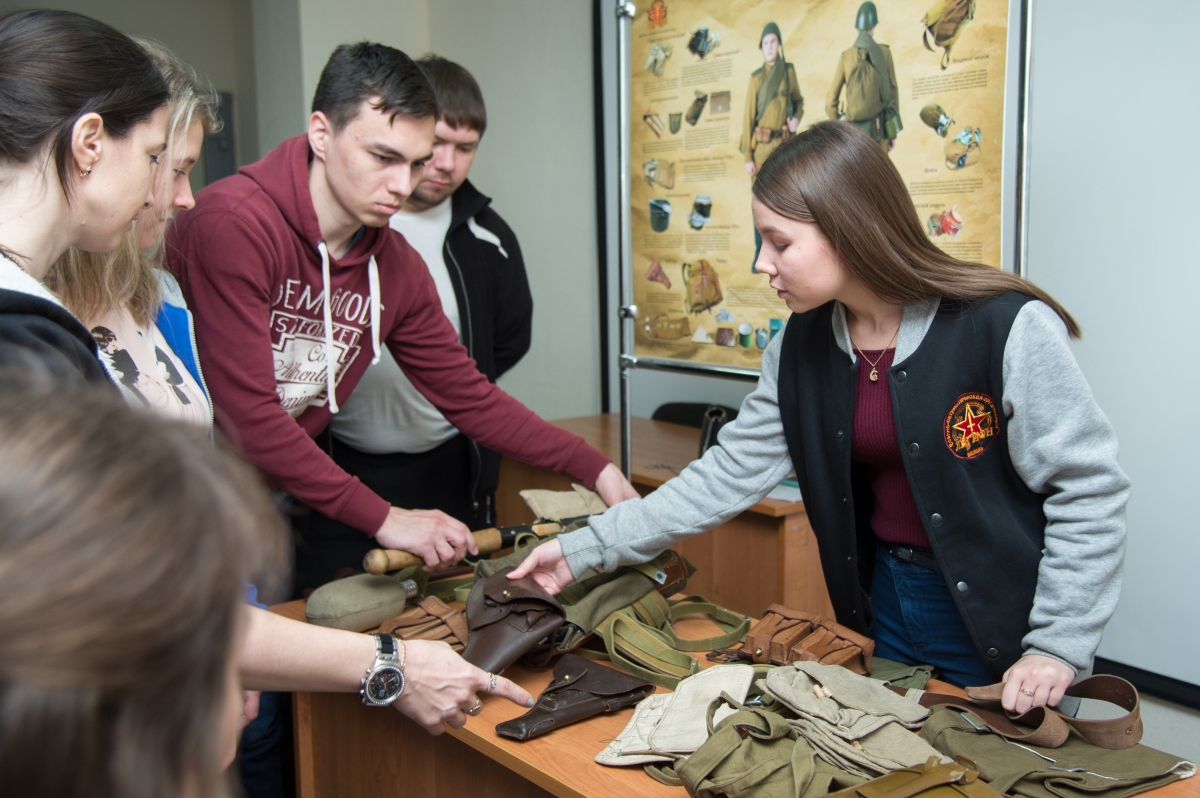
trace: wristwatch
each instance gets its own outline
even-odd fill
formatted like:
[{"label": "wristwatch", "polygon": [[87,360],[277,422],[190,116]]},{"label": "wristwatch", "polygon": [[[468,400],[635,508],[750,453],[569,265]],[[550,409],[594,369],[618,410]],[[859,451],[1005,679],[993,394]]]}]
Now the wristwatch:
[{"label": "wristwatch", "polygon": [[[397,700],[403,692],[405,684],[404,669],[408,652],[404,644],[391,634],[376,634],[376,659],[361,682],[362,688],[359,693],[365,706],[376,707],[386,706]],[[398,647],[403,651],[403,658],[397,656]]]}]

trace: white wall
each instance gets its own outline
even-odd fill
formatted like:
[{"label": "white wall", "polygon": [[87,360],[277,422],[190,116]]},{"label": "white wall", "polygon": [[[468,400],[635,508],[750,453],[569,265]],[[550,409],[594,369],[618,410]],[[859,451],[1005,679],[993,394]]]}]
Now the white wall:
[{"label": "white wall", "polygon": [[289,137],[304,132],[308,103],[304,97],[302,54],[300,44],[300,10],[297,0],[252,0],[253,35],[255,55],[255,78],[259,100],[257,111],[259,131],[259,146],[256,159]]},{"label": "white wall", "polygon": [[258,136],[257,89],[254,77],[254,48],[249,0],[0,0],[0,11],[22,8],[54,8],[82,13],[105,22],[130,35],[148,37],[160,41],[212,82],[217,90],[233,92],[234,97],[234,127],[239,164],[250,162],[258,158]]},{"label": "white wall", "polygon": [[562,418],[599,412],[599,334],[595,184],[591,9],[588,0],[548,3],[541,0],[443,0],[430,4],[430,49],[464,65],[480,83],[488,109],[489,125],[471,174],[472,181],[495,201],[493,207],[506,219],[520,240],[534,297],[533,345],[530,352],[501,382],[502,387],[547,418]]},{"label": "white wall", "polygon": [[1193,231],[1200,211],[1200,166],[1175,133],[1197,129],[1200,120],[1195,91],[1169,76],[1194,74],[1191,38],[1200,21],[1200,3],[1178,0],[1158,4],[1153,15],[1130,14],[1127,2],[1096,0],[1082,13],[1077,4],[1039,1],[1035,5],[1028,276],[1057,297],[1085,328],[1075,352],[1099,402],[1116,429],[1121,448],[1120,461],[1134,484],[1128,511],[1129,534],[1124,588],[1117,612],[1107,629],[1100,656],[1200,685],[1200,644],[1194,632],[1200,599],[1200,524],[1192,500],[1200,470],[1189,452],[1192,433],[1188,410],[1200,387],[1194,352],[1200,339],[1200,315],[1195,308],[1200,282]]},{"label": "white wall", "polygon": [[429,33],[429,3],[425,0],[340,0],[334,3],[327,0],[298,0],[300,11],[303,93],[306,110],[310,107],[320,73],[331,53],[338,45],[366,40],[392,46],[414,57],[428,49]]}]

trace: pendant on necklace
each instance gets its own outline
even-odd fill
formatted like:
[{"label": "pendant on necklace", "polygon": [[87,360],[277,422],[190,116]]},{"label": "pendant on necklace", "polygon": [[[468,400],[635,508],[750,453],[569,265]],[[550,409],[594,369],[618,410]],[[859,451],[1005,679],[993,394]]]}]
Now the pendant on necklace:
[{"label": "pendant on necklace", "polygon": [[874,383],[878,381],[878,374],[876,369],[873,367],[869,374],[870,381]]}]

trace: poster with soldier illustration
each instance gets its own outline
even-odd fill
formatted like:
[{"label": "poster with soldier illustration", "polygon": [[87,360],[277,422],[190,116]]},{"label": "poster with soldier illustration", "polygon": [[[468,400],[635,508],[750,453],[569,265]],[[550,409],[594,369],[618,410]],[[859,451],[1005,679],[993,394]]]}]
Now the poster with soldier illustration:
[{"label": "poster with soldier illustration", "polygon": [[754,267],[758,244],[749,208],[754,175],[771,153],[796,132],[826,118],[841,118],[862,128],[885,149],[905,180],[930,239],[955,257],[1000,266],[1002,251],[1002,159],[1009,0],[641,0],[632,27],[631,144],[634,301],[638,309],[635,340],[636,356],[758,369],[763,348],[784,328],[789,311]]}]

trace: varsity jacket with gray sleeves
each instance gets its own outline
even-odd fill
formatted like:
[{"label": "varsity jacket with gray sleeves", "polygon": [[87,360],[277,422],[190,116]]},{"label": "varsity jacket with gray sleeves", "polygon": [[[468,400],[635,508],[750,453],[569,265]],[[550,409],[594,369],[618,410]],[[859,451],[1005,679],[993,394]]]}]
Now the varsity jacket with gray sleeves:
[{"label": "varsity jacket with gray sleeves", "polygon": [[[1051,308],[1037,301],[1027,303],[1016,316],[1004,349],[1002,406],[1013,467],[1030,490],[1045,496],[1046,529],[1025,651],[1055,657],[1079,671],[1089,670],[1104,627],[1115,608],[1120,590],[1129,481],[1116,462],[1117,446],[1114,431],[1098,406],[1069,348],[1064,325]],[[678,540],[714,527],[756,503],[793,470],[777,401],[781,335],[763,352],[762,375],[755,391],[744,401],[738,419],[721,430],[719,443],[681,474],[644,499],[625,502],[593,519],[589,527],[559,538],[568,564],[575,575],[590,567],[612,568],[649,559]],[[935,300],[905,307],[894,362],[901,363],[918,349],[933,321],[939,303]],[[843,308],[836,305],[832,325],[837,346],[854,360]]]}]

